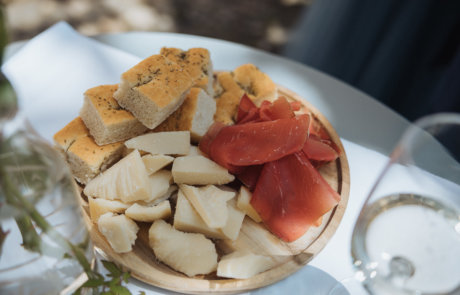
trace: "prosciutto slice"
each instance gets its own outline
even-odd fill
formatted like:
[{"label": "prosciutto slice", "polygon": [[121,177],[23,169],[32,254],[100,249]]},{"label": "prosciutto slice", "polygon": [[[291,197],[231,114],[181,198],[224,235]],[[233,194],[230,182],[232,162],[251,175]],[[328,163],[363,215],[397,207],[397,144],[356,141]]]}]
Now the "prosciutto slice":
[{"label": "prosciutto slice", "polygon": [[271,121],[257,122],[222,127],[210,144],[200,144],[200,149],[208,153],[213,160],[233,173],[238,173],[234,166],[248,166],[261,164],[276,160],[293,153],[302,150],[307,137],[309,117],[305,115],[301,115],[296,117]]},{"label": "prosciutto slice", "polygon": [[328,141],[312,136],[307,138],[307,139],[302,150],[308,158],[313,161],[326,162],[334,161],[339,156],[336,150],[332,148]]},{"label": "prosciutto slice", "polygon": [[312,165],[303,152],[299,152],[268,163],[264,165],[251,200],[251,204],[261,217],[264,223],[271,232],[286,242],[290,242],[295,240],[302,236],[311,226],[317,225],[318,220],[327,212],[337,205],[340,199],[340,195],[334,191],[319,173]]}]

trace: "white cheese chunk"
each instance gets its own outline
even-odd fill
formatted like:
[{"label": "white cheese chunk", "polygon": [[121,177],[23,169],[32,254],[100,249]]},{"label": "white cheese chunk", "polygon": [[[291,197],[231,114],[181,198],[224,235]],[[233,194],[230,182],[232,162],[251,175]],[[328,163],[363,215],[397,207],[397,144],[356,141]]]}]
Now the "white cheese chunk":
[{"label": "white cheese chunk", "polygon": [[152,154],[153,155],[159,154],[170,155],[184,155],[188,154],[190,147],[190,131],[173,131],[171,132],[157,132],[149,133],[130,139],[125,142],[126,147],[141,150]]},{"label": "white cheese chunk", "polygon": [[228,216],[227,201],[234,197],[236,193],[222,190],[213,185],[208,185],[204,187],[197,187],[181,184],[179,187],[192,205],[195,210],[197,211],[208,227],[215,228],[221,228],[226,225]]},{"label": "white cheese chunk", "polygon": [[101,198],[96,198],[88,197],[88,201],[90,216],[91,220],[96,223],[100,216],[108,212],[119,213],[124,213],[125,211],[130,205],[121,202],[117,200],[109,200]]},{"label": "white cheese chunk", "polygon": [[172,173],[174,178],[174,182],[179,184],[184,183],[184,184],[199,185],[214,184],[219,185],[228,183],[234,180],[234,176],[228,172],[229,171],[211,160],[203,156],[186,156],[184,157],[179,157],[174,160],[172,168]]},{"label": "white cheese chunk", "polygon": [[230,254],[223,256],[220,261],[218,265],[217,271],[217,275],[221,277],[240,279],[247,279],[252,277],[257,274],[265,271],[273,267],[276,263],[270,258],[266,256],[258,255],[253,254],[248,252],[241,252],[237,251]]},{"label": "white cheese chunk", "polygon": [[204,235],[196,233],[185,233],[177,230],[163,220],[158,220],[154,222],[149,230],[149,243],[155,254],[155,257],[172,268],[189,276],[193,276],[199,274],[207,274],[217,269],[217,254],[215,246],[211,240],[207,239]]},{"label": "white cheese chunk", "polygon": [[225,226],[220,229],[225,236],[229,239],[234,240],[236,240],[241,229],[245,214],[236,207],[236,199],[232,199],[227,202],[227,207],[228,217]]},{"label": "white cheese chunk", "polygon": [[156,200],[160,198],[165,195],[168,191],[171,184],[173,180],[171,172],[167,170],[161,170],[149,176],[149,180],[151,185],[151,194],[149,198],[144,201],[149,202],[151,202]]},{"label": "white cheese chunk", "polygon": [[142,201],[138,201],[135,203],[137,203],[144,206],[153,206],[157,205],[162,202],[171,198],[171,197],[178,189],[177,185],[171,184],[165,194],[149,202]]},{"label": "white cheese chunk", "polygon": [[201,156],[205,156],[206,158],[206,156],[199,148],[199,147],[192,145],[191,146],[189,152],[187,155],[188,156],[196,156],[200,155]]},{"label": "white cheese chunk", "polygon": [[163,168],[174,161],[174,157],[158,154],[160,155],[155,155],[147,154],[142,157],[143,162],[149,174],[152,174]]},{"label": "white cheese chunk", "polygon": [[176,207],[174,217],[174,222],[173,226],[177,229],[186,232],[190,232],[201,233],[208,237],[213,238],[225,238],[225,235],[218,229],[208,227],[206,224],[187,199],[181,190],[179,190],[177,198]]},{"label": "white cheese chunk", "polygon": [[131,251],[136,239],[139,228],[135,222],[124,215],[115,215],[109,212],[102,215],[98,220],[98,228],[101,233],[107,240],[114,251],[118,253],[125,253]]},{"label": "white cheese chunk", "polygon": [[252,194],[247,187],[243,186],[241,186],[238,196],[237,201],[237,207],[243,212],[256,222],[262,222],[261,218],[257,212],[253,207],[250,202],[251,198],[252,198]]},{"label": "white cheese chunk", "polygon": [[85,187],[84,192],[86,196],[98,197],[112,200],[115,199],[120,199],[126,203],[133,202],[139,200],[148,200],[151,196],[151,186],[147,171],[139,154],[138,150],[134,150],[134,151],[89,182]]},{"label": "white cheese chunk", "polygon": [[171,207],[169,202],[170,201],[166,200],[154,206],[145,206],[135,203],[128,208],[125,212],[126,216],[134,220],[142,222],[153,222],[154,220],[168,218],[171,214]]}]

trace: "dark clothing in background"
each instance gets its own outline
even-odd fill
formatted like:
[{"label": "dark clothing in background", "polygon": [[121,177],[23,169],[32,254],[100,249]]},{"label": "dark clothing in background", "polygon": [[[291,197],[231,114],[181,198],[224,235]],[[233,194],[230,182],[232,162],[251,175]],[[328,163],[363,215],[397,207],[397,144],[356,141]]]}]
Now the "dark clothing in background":
[{"label": "dark clothing in background", "polygon": [[316,0],[306,12],[297,28],[292,35],[284,51],[285,55],[329,74],[365,92],[384,103],[408,119],[413,120],[429,113],[445,111],[460,111],[460,0],[393,0],[377,1],[355,0]]}]

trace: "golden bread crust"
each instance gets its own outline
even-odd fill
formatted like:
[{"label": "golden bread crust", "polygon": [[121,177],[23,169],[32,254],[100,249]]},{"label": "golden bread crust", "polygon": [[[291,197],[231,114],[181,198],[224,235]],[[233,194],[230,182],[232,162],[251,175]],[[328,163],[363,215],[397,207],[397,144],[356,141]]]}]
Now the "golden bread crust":
[{"label": "golden bread crust", "polygon": [[121,142],[99,146],[90,135],[82,119],[78,116],[54,135],[54,140],[59,149],[63,152],[73,174],[76,180],[84,185],[101,172],[117,161],[121,158],[124,147],[123,143]]},{"label": "golden bread crust", "polygon": [[201,48],[192,48],[186,51],[176,48],[170,48],[162,47],[160,54],[171,60],[179,65],[184,68],[191,77],[193,82],[193,87],[199,87],[205,90],[208,94],[212,95],[212,63],[210,53],[207,49]]},{"label": "golden bread crust", "polygon": [[89,101],[98,114],[105,125],[117,124],[126,121],[137,120],[130,112],[123,109],[113,97],[114,92],[118,89],[118,84],[113,85],[103,85],[95,87],[89,89],[84,93],[85,101]]},{"label": "golden bread crust", "polygon": [[54,141],[58,147],[64,151],[67,151],[68,149],[78,138],[88,136],[89,131],[80,117],[77,117],[65,126],[53,136]]},{"label": "golden bread crust", "polygon": [[192,84],[192,80],[189,74],[182,67],[161,55],[154,55],[145,59],[124,73],[123,72],[119,89],[114,93],[114,97],[121,106],[131,112],[142,124],[151,129],[156,127],[181,105]]},{"label": "golden bread crust", "polygon": [[215,89],[217,93],[216,99],[217,107],[216,113],[214,119],[225,124],[233,124],[236,116],[240,99],[245,92],[251,100],[258,106],[264,100],[273,101],[277,96],[277,89],[276,85],[269,76],[262,72],[253,64],[246,64],[238,67],[232,72],[223,72],[217,74]]}]

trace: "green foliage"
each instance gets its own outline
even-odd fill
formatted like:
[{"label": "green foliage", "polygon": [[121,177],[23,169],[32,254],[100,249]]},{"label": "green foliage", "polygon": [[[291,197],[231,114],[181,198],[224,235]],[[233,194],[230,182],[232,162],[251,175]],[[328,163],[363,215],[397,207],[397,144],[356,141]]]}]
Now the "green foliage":
[{"label": "green foliage", "polygon": [[98,274],[89,279],[78,289],[74,293],[74,295],[81,294],[82,290],[86,288],[92,289],[92,294],[98,294],[102,295],[107,294],[131,295],[130,291],[125,287],[121,284],[127,283],[130,276],[129,272],[124,272],[118,268],[118,266],[112,262],[105,260],[101,260],[102,263],[105,269],[109,272],[106,280],[102,275]]}]

